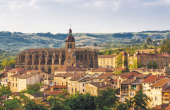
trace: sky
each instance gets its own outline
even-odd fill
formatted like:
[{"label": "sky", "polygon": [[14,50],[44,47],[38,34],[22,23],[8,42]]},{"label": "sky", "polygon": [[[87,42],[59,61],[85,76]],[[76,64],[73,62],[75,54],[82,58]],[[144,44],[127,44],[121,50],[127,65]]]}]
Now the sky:
[{"label": "sky", "polygon": [[71,28],[73,33],[107,33],[130,32],[137,32],[151,30],[170,30],[170,0],[0,0],[0,31],[21,32],[26,33],[49,32],[54,34],[59,33],[68,33],[69,28],[71,23]]}]

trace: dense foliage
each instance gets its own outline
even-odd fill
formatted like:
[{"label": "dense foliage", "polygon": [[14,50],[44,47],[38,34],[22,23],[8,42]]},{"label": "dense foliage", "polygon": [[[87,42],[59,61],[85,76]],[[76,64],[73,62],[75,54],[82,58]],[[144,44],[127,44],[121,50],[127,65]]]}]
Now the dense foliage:
[{"label": "dense foliage", "polygon": [[[18,110],[22,109],[29,110],[126,110],[134,107],[136,109],[142,108],[145,109],[147,108],[149,103],[150,103],[151,99],[144,94],[140,90],[134,97],[127,100],[123,103],[118,101],[117,97],[116,96],[117,91],[113,89],[109,88],[105,89],[107,90],[103,90],[99,91],[99,96],[93,96],[88,93],[84,94],[81,94],[77,92],[75,95],[71,95],[70,97],[63,97],[63,95],[51,96],[47,99],[47,102],[41,102],[43,101],[37,103],[37,101],[32,99],[30,99],[23,94],[28,92],[27,91],[27,90],[20,92],[20,97],[18,100],[15,96],[11,96],[13,97],[13,100],[10,100],[4,101],[4,107],[1,102],[0,107],[0,109],[5,110],[9,110],[13,108],[13,109]],[[8,90],[9,92],[6,92],[9,93],[11,91],[9,90]],[[1,94],[3,95],[6,94],[7,93]],[[48,106],[46,105],[48,102]]]}]

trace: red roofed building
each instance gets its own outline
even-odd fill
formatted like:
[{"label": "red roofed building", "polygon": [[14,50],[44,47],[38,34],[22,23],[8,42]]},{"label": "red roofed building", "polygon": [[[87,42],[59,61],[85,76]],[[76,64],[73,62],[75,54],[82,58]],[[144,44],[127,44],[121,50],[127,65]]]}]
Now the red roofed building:
[{"label": "red roofed building", "polygon": [[92,75],[96,73],[101,74],[113,73],[113,70],[108,68],[98,68],[90,71],[92,72],[89,74],[93,74]]},{"label": "red roofed building", "polygon": [[64,66],[64,67],[57,69],[54,71],[54,75],[56,75],[60,73],[84,73],[85,71],[85,69],[80,68],[73,66]]},{"label": "red roofed building", "polygon": [[[127,60],[129,69],[132,69],[137,68],[138,64],[143,66],[144,68],[148,69],[147,64],[148,66],[148,64],[150,61],[153,66],[153,63],[156,63],[158,66],[159,67],[162,69],[165,67],[163,66],[168,66],[170,62],[170,54],[161,54],[145,53],[140,53],[139,51],[137,52],[133,55],[131,57],[128,53],[127,58]],[[135,68],[134,66],[135,63]]]},{"label": "red roofed building", "polygon": [[[163,104],[163,102],[166,102],[166,104],[169,99],[167,101],[166,98],[164,96],[168,95],[169,94],[165,94],[168,90],[169,92],[170,83],[170,79],[164,78],[157,81],[157,82],[151,85],[150,84],[151,89],[147,95],[148,95],[153,99],[152,104],[153,107],[157,105]],[[168,99],[170,97],[167,96]]]}]

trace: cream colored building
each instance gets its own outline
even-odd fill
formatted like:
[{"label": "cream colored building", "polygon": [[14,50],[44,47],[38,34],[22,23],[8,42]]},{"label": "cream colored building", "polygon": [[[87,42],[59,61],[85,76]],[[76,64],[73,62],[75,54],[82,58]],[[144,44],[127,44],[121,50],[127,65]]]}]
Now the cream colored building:
[{"label": "cream colored building", "polygon": [[150,94],[149,95],[152,99],[152,107],[154,107],[154,106],[162,104],[162,100],[163,102],[162,97],[162,91],[167,88],[170,87],[170,79],[160,79],[160,80],[150,86],[151,88]]},{"label": "cream colored building", "polygon": [[40,83],[40,80],[47,75],[47,73],[41,72],[37,70],[28,70],[30,71],[25,71],[21,73],[17,74],[15,74],[9,77],[12,79],[10,83],[11,83],[11,84],[10,88],[12,92],[19,92],[26,89],[27,87],[27,85],[33,84]]},{"label": "cream colored building", "polygon": [[107,87],[110,87],[110,85],[103,82],[93,82],[86,84],[85,88],[86,86],[86,92],[88,92],[92,95],[94,96],[98,96],[99,94],[99,90],[106,90]]},{"label": "cream colored building", "polygon": [[116,56],[118,55],[98,55],[98,67],[101,68],[116,68]]}]

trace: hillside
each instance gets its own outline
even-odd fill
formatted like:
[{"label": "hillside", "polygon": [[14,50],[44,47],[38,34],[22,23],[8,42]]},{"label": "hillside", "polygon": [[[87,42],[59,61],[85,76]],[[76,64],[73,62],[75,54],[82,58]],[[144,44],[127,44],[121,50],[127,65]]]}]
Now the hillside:
[{"label": "hillside", "polygon": [[[1,41],[0,44],[0,49],[1,49],[13,52],[13,51],[18,52],[22,51],[26,49],[33,48],[59,48],[64,47],[64,41],[68,34],[59,34],[61,33],[55,34],[51,34],[50,32],[46,33],[33,33],[11,32],[7,32],[1,31],[0,34]],[[165,38],[166,36],[170,36],[170,30],[165,30],[167,31],[144,31],[140,32],[118,33],[108,33],[104,34],[100,33],[74,33],[73,36],[75,37],[77,46],[84,46],[92,44],[92,42],[101,43],[117,41],[129,41],[132,39],[138,39],[136,38],[142,39],[146,39],[147,37],[151,37],[152,40],[161,39]]]}]

